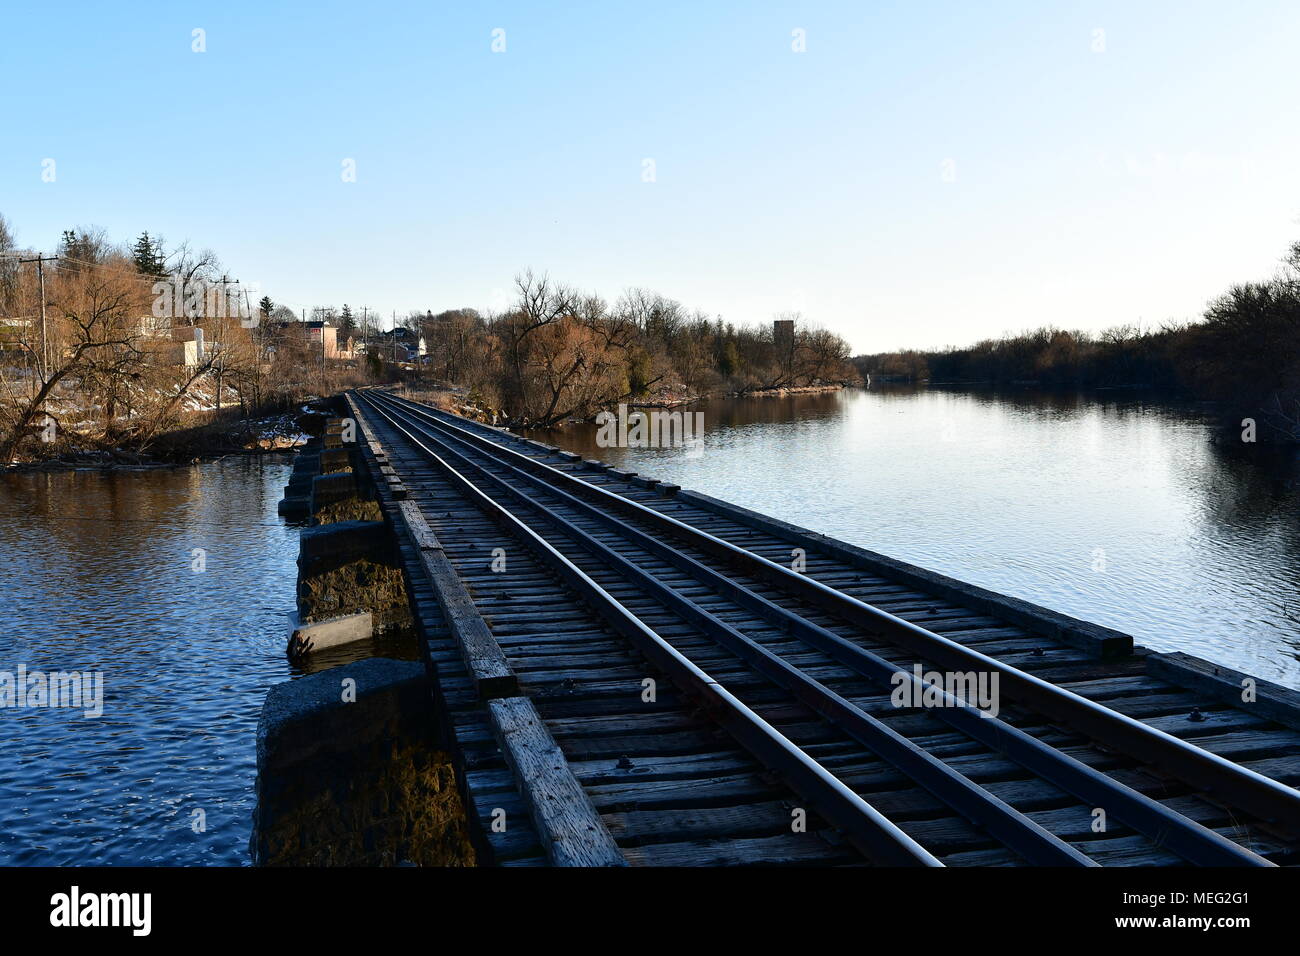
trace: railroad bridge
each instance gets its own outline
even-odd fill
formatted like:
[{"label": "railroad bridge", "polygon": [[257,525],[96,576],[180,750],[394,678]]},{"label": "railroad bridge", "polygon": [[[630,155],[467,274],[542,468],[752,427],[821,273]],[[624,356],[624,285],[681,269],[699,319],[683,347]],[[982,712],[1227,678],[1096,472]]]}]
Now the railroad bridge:
[{"label": "railroad bridge", "polygon": [[344,423],[326,435],[327,454],[344,455],[370,488],[397,544],[412,614],[480,861],[502,865],[1284,865],[1297,863],[1300,809],[1300,693],[1195,658],[1136,647],[1127,635],[906,564],[675,485],[623,471],[374,388],[345,394]]}]

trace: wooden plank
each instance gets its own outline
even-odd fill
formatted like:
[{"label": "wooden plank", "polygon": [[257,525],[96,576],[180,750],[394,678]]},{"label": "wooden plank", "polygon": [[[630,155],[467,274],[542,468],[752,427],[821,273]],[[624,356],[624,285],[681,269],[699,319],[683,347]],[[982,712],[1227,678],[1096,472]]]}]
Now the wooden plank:
[{"label": "wooden plank", "polygon": [[564,756],[529,699],[525,697],[496,698],[488,702],[489,719],[502,751],[517,780],[548,859],[555,866],[626,866],[626,860],[583,788],[576,780]]},{"label": "wooden plank", "polygon": [[361,412],[360,407],[351,394],[346,394],[345,397],[354,419],[360,425],[364,438],[369,446],[372,453],[376,458],[387,457],[384,450],[368,420]]},{"label": "wooden plank", "polygon": [[408,501],[398,504],[398,510],[406,524],[411,539],[418,550],[423,551],[443,550],[442,545],[423,516],[414,502]]},{"label": "wooden plank", "polygon": [[820,833],[809,831],[801,834],[789,833],[775,836],[729,839],[705,839],[668,843],[654,843],[628,850],[629,859],[637,865],[666,867],[679,866],[699,866],[712,867],[746,865],[833,865],[837,863],[861,862],[862,858],[847,843],[837,847],[825,841]]},{"label": "wooden plank", "polygon": [[[1250,713],[1273,720],[1295,729],[1300,729],[1300,693],[1269,681],[1251,677],[1245,673],[1180,652],[1168,653],[1153,652],[1145,658],[1147,672],[1172,683],[1207,695],[1210,699],[1229,704]],[[1248,680],[1253,682],[1255,700],[1251,702],[1243,699]]]},{"label": "wooden plank", "polygon": [[408,500],[398,501],[396,509],[417,547],[421,565],[438,598],[444,618],[459,646],[460,651],[481,700],[518,694],[518,681],[503,652],[474,603],[467,589],[447,557],[440,543],[415,503]]}]

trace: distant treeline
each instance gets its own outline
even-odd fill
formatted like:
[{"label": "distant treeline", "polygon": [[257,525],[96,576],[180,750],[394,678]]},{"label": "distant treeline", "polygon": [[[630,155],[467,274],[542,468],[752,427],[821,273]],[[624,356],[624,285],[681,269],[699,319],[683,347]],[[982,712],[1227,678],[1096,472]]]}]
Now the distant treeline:
[{"label": "distant treeline", "polygon": [[614,304],[529,271],[516,277],[516,302],[500,314],[485,316],[471,308],[409,315],[405,323],[420,332],[426,343],[429,368],[436,378],[469,388],[470,402],[516,424],[542,426],[588,417],[618,401],[674,401],[708,394],[859,381],[847,343],[835,333],[794,322],[781,337],[771,324],[741,327],[684,307],[680,302],[643,289],[629,289]]},{"label": "distant treeline", "polygon": [[1236,427],[1245,416],[1258,419],[1261,439],[1300,441],[1300,245],[1299,241],[1290,248],[1283,270],[1271,280],[1236,285],[1210,303],[1202,320],[1145,331],[1126,325],[1095,334],[1047,327],[1025,333],[984,340],[970,347],[860,355],[852,359],[860,372],[876,381],[925,381],[949,384],[1034,385],[1041,387],[1143,387],[1175,389],[1223,403],[1225,421]]},{"label": "distant treeline", "polygon": [[870,373],[878,381],[928,381],[938,384],[1030,384],[1048,387],[1148,386],[1177,387],[1183,385],[1175,354],[1192,327],[1184,326],[1145,332],[1133,327],[1118,327],[1097,334],[1046,327],[997,339],[986,339],[970,347],[928,351],[908,351],[858,356],[853,360],[863,373]]}]

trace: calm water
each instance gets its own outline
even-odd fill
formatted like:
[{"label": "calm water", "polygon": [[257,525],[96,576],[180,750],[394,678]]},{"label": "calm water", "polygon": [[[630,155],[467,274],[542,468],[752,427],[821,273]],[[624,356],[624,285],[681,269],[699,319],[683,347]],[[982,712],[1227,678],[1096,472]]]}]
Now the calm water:
[{"label": "calm water", "polygon": [[[69,709],[0,709],[0,864],[247,864],[255,772],[255,731],[264,695],[272,684],[294,676],[284,656],[288,613],[294,609],[298,531],[276,520],[276,504],[289,472],[287,459],[236,458],[182,469],[117,473],[84,472],[0,475],[0,671],[102,670],[104,677],[104,714],[96,719]],[[193,571],[194,548],[207,552],[204,572]],[[206,832],[193,832],[194,810],[205,814]]]},{"label": "calm water", "polygon": [[682,449],[598,448],[595,426],[572,425],[536,436],[564,447],[747,506],[885,554],[1121,630],[1156,649],[1185,651],[1300,688],[1300,462],[1252,463],[1211,442],[1206,415],[1195,407],[1125,398],[890,389],[702,403],[691,409],[704,412],[705,440],[696,458]]}]

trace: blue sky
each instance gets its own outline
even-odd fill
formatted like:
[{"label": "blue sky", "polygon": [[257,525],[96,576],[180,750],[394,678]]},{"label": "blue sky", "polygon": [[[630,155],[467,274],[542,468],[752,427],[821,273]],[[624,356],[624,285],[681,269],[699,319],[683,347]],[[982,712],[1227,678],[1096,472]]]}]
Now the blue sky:
[{"label": "blue sky", "polygon": [[[9,5],[0,37],[8,94],[0,134],[0,208],[24,245],[52,249],[64,227],[96,224],[124,241],[144,230],[216,249],[232,273],[292,307],[345,303],[380,310],[504,306],[513,275],[528,266],[612,299],[627,286],[646,286],[734,322],[757,322],[791,309],[846,336],[856,351],[954,344],[1046,323],[1084,328],[1195,317],[1227,283],[1270,275],[1288,242],[1300,238],[1299,3],[852,3],[278,4],[226,2]],[[193,29],[205,30],[206,53],[192,52]],[[356,160],[356,182],[342,181],[343,160]],[[56,160],[55,182],[41,181],[44,159]],[[806,30],[806,52],[792,51],[794,29]],[[505,30],[505,52],[492,52],[493,29]],[[643,182],[644,159],[654,160],[654,182]]]}]

